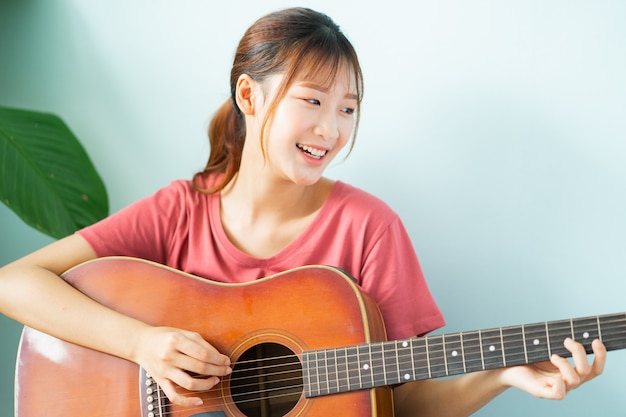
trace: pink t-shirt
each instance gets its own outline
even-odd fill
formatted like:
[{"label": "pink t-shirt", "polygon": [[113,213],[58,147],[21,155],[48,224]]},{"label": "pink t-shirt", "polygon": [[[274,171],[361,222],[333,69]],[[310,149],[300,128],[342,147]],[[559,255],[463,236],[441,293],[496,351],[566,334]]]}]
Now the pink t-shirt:
[{"label": "pink t-shirt", "polygon": [[223,229],[220,216],[220,193],[207,195],[195,191],[191,181],[179,180],[101,221],[78,232],[86,239],[99,256],[132,256],[157,262],[207,279],[230,283],[246,282],[304,265],[327,265],[339,267],[354,277],[358,283],[377,303],[383,315],[389,339],[400,339],[424,334],[444,325],[444,320],[429,291],[409,237],[397,214],[378,198],[342,182],[336,182],[327,199],[314,221],[298,238],[272,257],[261,259],[250,256],[233,245]]}]

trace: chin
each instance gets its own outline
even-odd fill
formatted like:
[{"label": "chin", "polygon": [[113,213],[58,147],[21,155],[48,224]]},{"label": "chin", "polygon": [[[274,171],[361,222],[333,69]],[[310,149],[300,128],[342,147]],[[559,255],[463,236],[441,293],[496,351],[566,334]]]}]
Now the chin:
[{"label": "chin", "polygon": [[294,184],[301,186],[309,186],[314,185],[319,182],[322,177],[321,175],[316,175],[318,176],[295,177],[290,178]]}]

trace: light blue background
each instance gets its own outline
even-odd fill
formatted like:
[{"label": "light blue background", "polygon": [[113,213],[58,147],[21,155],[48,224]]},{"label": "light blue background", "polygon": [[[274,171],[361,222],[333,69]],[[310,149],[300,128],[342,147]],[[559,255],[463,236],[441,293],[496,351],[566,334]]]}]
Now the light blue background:
[{"label": "light blue background", "polygon": [[[383,198],[404,218],[432,290],[449,322],[444,331],[449,332],[624,311],[626,286],[626,3],[619,1],[384,1],[299,1],[329,14],[344,28],[359,52],[366,78],[364,114],[356,149],[346,161],[334,164],[327,175],[355,184]],[[113,212],[177,178],[188,178],[203,165],[209,152],[205,131],[212,112],[228,97],[228,76],[233,52],[242,33],[255,19],[272,10],[296,4],[280,0],[211,2],[198,0],[18,1],[0,1],[0,105],[54,112],[62,117],[83,142],[108,186]],[[536,399],[511,389],[475,415],[482,416],[626,416],[626,351],[611,353],[605,375],[559,402]],[[51,241],[28,228],[4,206],[0,206],[0,264],[6,263]],[[20,326],[0,316],[0,417],[12,416],[13,364]]]}]

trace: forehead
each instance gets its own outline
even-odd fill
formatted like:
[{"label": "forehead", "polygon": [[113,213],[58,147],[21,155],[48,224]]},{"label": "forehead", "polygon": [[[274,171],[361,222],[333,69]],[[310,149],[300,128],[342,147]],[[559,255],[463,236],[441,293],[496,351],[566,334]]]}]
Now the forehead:
[{"label": "forehead", "polygon": [[345,94],[353,95],[355,99],[358,99],[358,95],[356,79],[356,75],[354,69],[345,62],[336,66],[329,65],[325,66],[318,66],[306,68],[301,68],[292,78],[290,84],[313,88],[325,92],[336,91],[345,91]]}]

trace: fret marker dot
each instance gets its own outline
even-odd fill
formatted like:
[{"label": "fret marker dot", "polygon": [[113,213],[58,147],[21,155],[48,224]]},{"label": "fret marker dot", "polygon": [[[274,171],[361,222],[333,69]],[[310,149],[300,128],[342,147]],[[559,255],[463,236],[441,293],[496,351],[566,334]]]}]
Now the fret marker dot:
[{"label": "fret marker dot", "polygon": [[454,357],[458,356],[458,352],[456,351],[452,351],[451,355]]},{"label": "fret marker dot", "polygon": [[404,379],[407,380],[411,379],[410,378],[410,373],[409,375],[408,373],[404,375]]},{"label": "fret marker dot", "polygon": [[368,364],[364,364],[363,367],[364,370],[368,370],[369,369],[369,365]]},{"label": "fret marker dot", "polygon": [[495,347],[496,346],[493,345],[489,346],[489,351],[493,352],[494,350],[495,352]]},{"label": "fret marker dot", "polygon": [[590,335],[588,332],[584,332],[583,335],[584,339],[588,339]]},{"label": "fret marker dot", "polygon": [[406,348],[407,346],[408,348],[408,342],[404,341],[402,344],[402,347]]},{"label": "fret marker dot", "polygon": [[534,345],[536,346],[540,344],[540,341],[538,339],[534,339],[533,342]]}]

